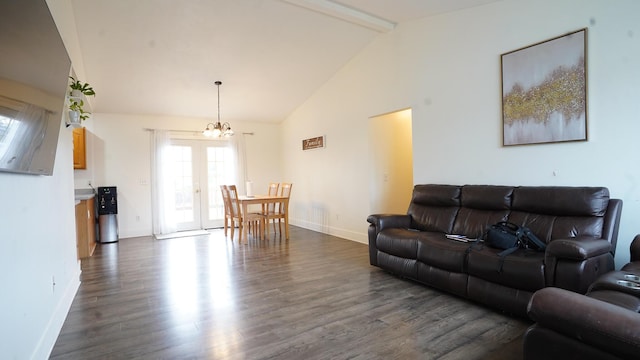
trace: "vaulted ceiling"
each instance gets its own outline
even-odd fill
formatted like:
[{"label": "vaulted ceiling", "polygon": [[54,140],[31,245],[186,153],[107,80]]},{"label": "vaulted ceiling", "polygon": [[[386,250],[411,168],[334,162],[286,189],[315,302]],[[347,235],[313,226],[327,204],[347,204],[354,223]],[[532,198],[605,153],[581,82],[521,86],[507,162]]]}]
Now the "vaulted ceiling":
[{"label": "vaulted ceiling", "polygon": [[178,0],[71,0],[85,76],[98,94],[92,101],[92,112],[160,115],[215,118],[217,113],[217,91],[214,82],[220,79],[220,110],[223,121],[250,121],[279,122],[299,106],[351,59],[379,35],[392,30],[398,23],[493,2],[497,0]]}]

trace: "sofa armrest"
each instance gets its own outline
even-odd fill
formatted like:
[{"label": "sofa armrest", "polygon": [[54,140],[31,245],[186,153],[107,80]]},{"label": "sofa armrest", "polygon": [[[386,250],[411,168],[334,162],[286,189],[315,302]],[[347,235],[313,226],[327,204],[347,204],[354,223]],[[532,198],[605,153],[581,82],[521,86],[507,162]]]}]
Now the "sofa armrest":
[{"label": "sofa armrest", "polygon": [[569,259],[578,261],[585,260],[589,258],[604,254],[610,251],[611,245],[608,241],[601,239],[583,239],[579,240],[575,239],[557,239],[549,243],[546,249],[546,255],[559,259]]},{"label": "sofa armrest", "polygon": [[369,252],[370,262],[371,265],[377,266],[377,247],[376,240],[379,232],[386,228],[409,228],[411,223],[411,218],[409,215],[389,214],[372,214],[367,217],[367,222],[370,223],[368,231]]},{"label": "sofa armrest", "polygon": [[375,214],[367,216],[367,220],[368,222],[376,227],[376,231],[379,232],[387,228],[409,228],[411,223],[411,218],[409,215],[389,214]]},{"label": "sofa armrest", "polygon": [[640,234],[639,234],[634,237],[634,238],[630,246],[630,260],[631,262],[636,261],[640,261]]},{"label": "sofa armrest", "polygon": [[529,303],[527,312],[530,318],[540,326],[550,329],[556,332],[614,354],[627,358],[634,358],[640,351],[640,314],[606,302],[559,288],[547,287],[534,293]]},{"label": "sofa armrest", "polygon": [[612,244],[611,251],[612,255],[616,256],[615,255],[617,245],[617,241],[622,208],[623,203],[621,199],[609,199],[609,201],[606,214],[605,213],[603,227],[602,238],[607,240]]}]

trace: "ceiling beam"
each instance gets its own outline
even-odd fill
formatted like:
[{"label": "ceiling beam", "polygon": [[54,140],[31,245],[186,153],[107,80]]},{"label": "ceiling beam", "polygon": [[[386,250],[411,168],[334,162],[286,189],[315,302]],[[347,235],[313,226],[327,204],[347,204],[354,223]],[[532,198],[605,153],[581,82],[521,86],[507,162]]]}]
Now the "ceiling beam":
[{"label": "ceiling beam", "polygon": [[288,3],[289,3],[314,11],[340,19],[350,23],[362,26],[382,33],[391,31],[395,28],[396,24],[387,20],[368,14],[356,9],[328,0],[281,0]]}]

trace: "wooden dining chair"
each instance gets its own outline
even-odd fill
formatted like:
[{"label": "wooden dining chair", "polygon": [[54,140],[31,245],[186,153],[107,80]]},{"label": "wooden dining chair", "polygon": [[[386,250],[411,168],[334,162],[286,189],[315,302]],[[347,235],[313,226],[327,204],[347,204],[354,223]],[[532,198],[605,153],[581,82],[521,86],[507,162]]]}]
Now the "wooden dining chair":
[{"label": "wooden dining chair", "polygon": [[222,196],[224,208],[224,232],[225,238],[227,235],[227,229],[231,226],[231,236],[233,237],[234,232],[233,219],[230,199],[229,192],[227,185],[220,185]]},{"label": "wooden dining chair", "polygon": [[[228,185],[227,187],[229,195],[232,222],[237,221],[238,225],[241,234],[242,234],[243,218],[250,225],[248,229],[249,230],[253,229],[253,236],[263,237],[264,229],[264,222],[265,218],[263,214],[251,212],[252,213],[242,214],[242,208],[239,201],[237,189],[236,185]],[[233,230],[234,224],[232,224],[231,238],[233,238]]]},{"label": "wooden dining chair", "polygon": [[[285,219],[287,208],[286,210],[284,201],[279,203],[275,204],[273,211],[268,211],[265,215],[265,220],[266,228],[268,229],[269,222],[273,222],[274,232],[276,232],[275,227],[275,221],[278,220],[278,231],[282,234],[281,222]],[[280,183],[280,196],[283,197],[290,198],[292,183]]]},{"label": "wooden dining chair", "polygon": [[[276,203],[266,203],[268,204],[263,204],[262,208],[262,212],[265,217],[267,217],[271,212],[271,214],[275,213],[276,207]],[[269,184],[267,195],[268,193],[268,196],[277,196],[280,183],[276,182],[273,182]],[[265,224],[265,231],[268,230],[268,224],[269,223]],[[275,222],[273,222],[273,226],[274,232],[275,234]]]}]

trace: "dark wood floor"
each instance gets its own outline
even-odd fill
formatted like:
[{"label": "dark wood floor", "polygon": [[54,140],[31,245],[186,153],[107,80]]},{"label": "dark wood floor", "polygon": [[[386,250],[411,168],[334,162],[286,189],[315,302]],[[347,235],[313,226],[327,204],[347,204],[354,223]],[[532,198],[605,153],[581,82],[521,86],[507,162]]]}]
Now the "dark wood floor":
[{"label": "dark wood floor", "polygon": [[82,263],[82,282],[51,355],[51,359],[466,359],[521,359],[521,335],[529,324],[455,297],[396,277],[369,265],[366,245],[299,228],[292,227],[290,241],[274,239],[258,241],[251,238],[241,244],[224,238],[221,230],[214,230],[210,236],[187,237],[158,241],[150,237],[122,239],[117,243],[99,245],[95,255]]}]

